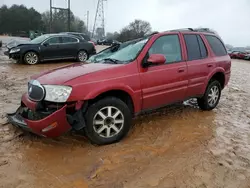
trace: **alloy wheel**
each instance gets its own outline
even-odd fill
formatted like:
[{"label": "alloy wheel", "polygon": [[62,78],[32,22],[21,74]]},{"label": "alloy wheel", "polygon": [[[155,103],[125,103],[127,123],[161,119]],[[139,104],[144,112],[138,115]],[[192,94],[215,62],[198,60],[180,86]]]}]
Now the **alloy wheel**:
[{"label": "alloy wheel", "polygon": [[84,51],[80,51],[78,55],[78,58],[80,62],[83,62],[87,60],[88,58],[88,56],[86,52]]},{"label": "alloy wheel", "polygon": [[101,137],[106,138],[110,138],[120,133],[124,125],[124,116],[122,112],[117,108],[113,106],[108,106],[99,110],[95,115],[93,119],[93,127],[95,132]]},{"label": "alloy wheel", "polygon": [[210,106],[214,106],[218,100],[219,98],[219,90],[218,86],[214,85],[216,86],[211,87],[211,88],[208,95],[208,103]]},{"label": "alloy wheel", "polygon": [[25,56],[25,59],[26,63],[31,64],[29,65],[33,65],[37,63],[38,61],[38,57],[36,53],[32,52],[28,52]]}]

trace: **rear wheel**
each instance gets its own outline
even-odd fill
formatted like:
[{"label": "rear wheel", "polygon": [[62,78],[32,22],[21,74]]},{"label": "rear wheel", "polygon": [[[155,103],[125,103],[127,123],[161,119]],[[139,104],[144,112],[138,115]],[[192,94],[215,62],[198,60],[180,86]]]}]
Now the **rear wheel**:
[{"label": "rear wheel", "polygon": [[221,87],[220,83],[216,80],[214,80],[210,82],[203,97],[197,99],[198,105],[202,110],[211,110],[215,108],[218,104],[220,99],[221,93]]},{"label": "rear wheel", "polygon": [[37,54],[34,52],[27,52],[24,56],[24,61],[26,64],[33,65],[38,63],[39,62],[39,58]]},{"label": "rear wheel", "polygon": [[111,144],[119,141],[125,136],[126,136],[130,129],[132,122],[132,118],[131,113],[128,107],[124,102],[117,98],[113,97],[108,97],[98,101],[90,106],[87,111],[85,115],[86,123],[85,131],[86,135],[90,140],[93,144],[102,145]]},{"label": "rear wheel", "polygon": [[77,59],[78,62],[84,62],[88,60],[88,55],[86,51],[82,50],[78,52]]}]

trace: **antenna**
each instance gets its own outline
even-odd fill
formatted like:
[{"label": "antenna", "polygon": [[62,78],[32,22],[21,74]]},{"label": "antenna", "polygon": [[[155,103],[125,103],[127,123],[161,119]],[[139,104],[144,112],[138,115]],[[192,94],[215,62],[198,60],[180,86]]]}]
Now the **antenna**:
[{"label": "antenna", "polygon": [[104,9],[104,1],[108,1],[106,0],[98,0],[96,12],[94,24],[93,29],[92,36],[93,38],[96,32],[96,29],[100,30],[98,32],[99,37],[104,37],[105,35],[105,30]]}]

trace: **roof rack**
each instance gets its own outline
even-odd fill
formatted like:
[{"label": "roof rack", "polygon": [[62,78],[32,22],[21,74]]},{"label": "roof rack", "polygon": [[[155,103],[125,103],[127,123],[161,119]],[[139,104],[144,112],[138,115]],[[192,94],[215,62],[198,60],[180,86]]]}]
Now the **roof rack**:
[{"label": "roof rack", "polygon": [[216,33],[208,28],[183,28],[179,29],[169,30],[166,32],[179,32],[184,31],[199,32],[203,32],[216,34]]}]

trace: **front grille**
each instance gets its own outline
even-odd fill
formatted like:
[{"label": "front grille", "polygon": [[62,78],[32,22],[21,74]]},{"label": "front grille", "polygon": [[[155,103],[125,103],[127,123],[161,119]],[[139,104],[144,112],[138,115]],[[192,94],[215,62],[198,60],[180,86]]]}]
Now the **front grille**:
[{"label": "front grille", "polygon": [[44,99],[45,95],[45,90],[43,86],[36,80],[31,80],[30,82],[29,80],[28,87],[28,95],[31,100],[34,101],[39,102],[37,101],[42,101]]}]

